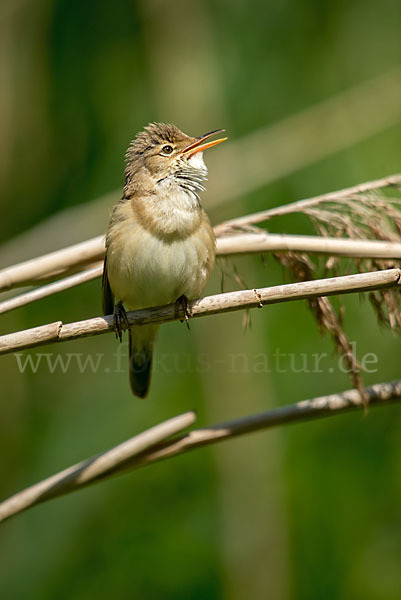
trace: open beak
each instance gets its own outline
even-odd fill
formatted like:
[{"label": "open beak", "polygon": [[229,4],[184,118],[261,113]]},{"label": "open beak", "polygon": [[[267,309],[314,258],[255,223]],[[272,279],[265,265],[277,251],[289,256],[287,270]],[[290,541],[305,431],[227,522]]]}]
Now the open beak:
[{"label": "open beak", "polygon": [[220,130],[215,130],[197,138],[195,141],[188,146],[181,152],[181,156],[183,156],[188,159],[197,153],[202,152],[207,149],[212,147],[228,139],[227,137],[222,138],[212,141],[205,143],[207,139],[218,133],[224,132],[224,129],[218,129]]}]

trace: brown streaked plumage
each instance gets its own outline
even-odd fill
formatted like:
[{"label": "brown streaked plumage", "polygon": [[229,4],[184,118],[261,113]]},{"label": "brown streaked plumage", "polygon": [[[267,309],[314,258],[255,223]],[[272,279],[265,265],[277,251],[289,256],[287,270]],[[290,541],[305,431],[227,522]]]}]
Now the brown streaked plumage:
[{"label": "brown streaked plumage", "polygon": [[[123,197],[113,210],[106,238],[106,253],[103,278],[103,308],[105,315],[114,312],[116,328],[121,341],[121,325],[125,318],[125,308],[132,310],[171,303],[181,299],[192,299],[199,297],[209,277],[215,261],[215,238],[207,215],[200,204],[199,193],[204,190],[202,183],[206,178],[207,170],[203,160],[203,151],[227,139],[207,141],[216,131],[197,138],[187,136],[172,124],[153,123],[138,134],[128,148],[126,156],[125,183]],[[155,325],[133,326],[129,331],[130,359],[130,381],[133,394],[142,397],[147,396],[150,380],[153,348],[159,326]]]}]

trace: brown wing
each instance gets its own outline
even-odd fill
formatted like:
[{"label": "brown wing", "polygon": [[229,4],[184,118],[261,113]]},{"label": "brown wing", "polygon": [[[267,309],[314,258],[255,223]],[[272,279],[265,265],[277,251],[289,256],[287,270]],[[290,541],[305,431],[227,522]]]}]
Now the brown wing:
[{"label": "brown wing", "polygon": [[107,253],[104,262],[104,266],[102,280],[102,306],[104,315],[108,315],[113,314],[114,310],[114,296],[111,289],[107,274]]}]

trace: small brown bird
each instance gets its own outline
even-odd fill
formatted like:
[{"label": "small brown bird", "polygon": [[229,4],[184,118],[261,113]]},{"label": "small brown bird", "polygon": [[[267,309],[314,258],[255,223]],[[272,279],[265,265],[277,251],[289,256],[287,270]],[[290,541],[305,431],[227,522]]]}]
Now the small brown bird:
[{"label": "small brown bird", "polygon": [[[225,130],[217,130],[196,138],[188,136],[171,124],[153,123],[138,134],[129,147],[126,154],[125,183],[123,197],[113,210],[106,238],[106,254],[103,277],[103,314],[114,314],[116,330],[121,342],[121,325],[126,323],[125,305],[128,311],[176,302],[180,302],[185,308],[187,300],[199,297],[209,277],[215,261],[215,237],[208,217],[200,204],[199,193],[205,189],[202,182],[207,178],[207,170],[203,158],[203,151],[227,139],[207,141],[211,136]],[[141,398],[148,394],[151,373],[153,348],[159,325],[140,325],[129,328],[129,364],[130,382],[133,393]]]}]

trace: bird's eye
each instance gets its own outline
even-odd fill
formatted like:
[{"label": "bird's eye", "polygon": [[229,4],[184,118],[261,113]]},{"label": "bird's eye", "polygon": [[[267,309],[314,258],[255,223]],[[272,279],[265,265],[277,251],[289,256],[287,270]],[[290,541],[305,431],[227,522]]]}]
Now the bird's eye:
[{"label": "bird's eye", "polygon": [[166,155],[170,155],[173,151],[173,147],[170,145],[166,145],[162,147],[162,153]]}]

